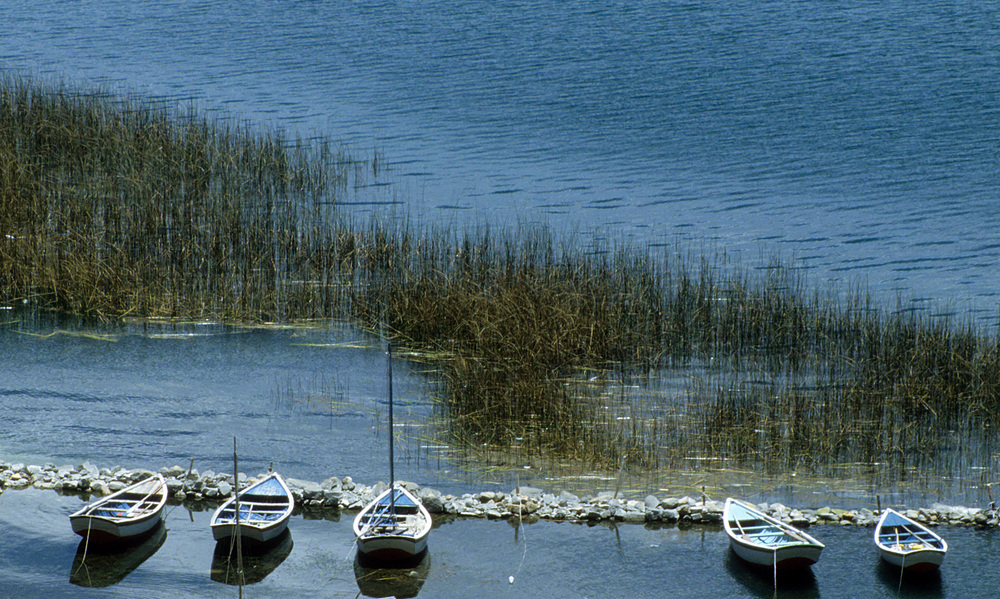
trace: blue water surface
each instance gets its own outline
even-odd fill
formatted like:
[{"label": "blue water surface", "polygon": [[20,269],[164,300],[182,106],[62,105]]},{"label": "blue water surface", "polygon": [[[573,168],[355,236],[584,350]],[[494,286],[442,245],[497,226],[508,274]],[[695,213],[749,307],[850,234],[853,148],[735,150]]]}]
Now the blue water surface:
[{"label": "blue water surface", "polygon": [[615,243],[671,247],[677,240],[720,252],[750,267],[778,254],[807,268],[817,285],[842,291],[858,281],[871,287],[884,303],[939,312],[959,312],[992,324],[997,316],[1000,203],[1000,8],[993,2],[824,2],[819,0],[709,3],[527,0],[515,2],[453,1],[228,3],[208,0],[134,4],[117,0],[46,6],[15,0],[0,5],[4,30],[0,69],[188,102],[209,110],[307,135],[324,134],[389,167],[376,186],[360,191],[359,212],[402,200],[409,214],[427,223],[449,224],[489,221],[505,226],[542,225]]}]

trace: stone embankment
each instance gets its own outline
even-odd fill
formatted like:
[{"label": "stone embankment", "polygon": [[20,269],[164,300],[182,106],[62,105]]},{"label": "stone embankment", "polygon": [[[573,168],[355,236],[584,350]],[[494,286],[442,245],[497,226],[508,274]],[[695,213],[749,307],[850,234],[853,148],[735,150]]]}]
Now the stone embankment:
[{"label": "stone embankment", "polygon": [[[566,491],[557,494],[530,487],[520,487],[509,493],[486,491],[455,496],[411,483],[401,483],[421,499],[431,513],[472,518],[567,521],[580,523],[617,522],[640,524],[721,524],[723,502],[705,497],[658,497],[650,495],[641,500],[621,498],[610,492],[581,497]],[[0,461],[0,490],[32,487],[63,492],[105,496],[153,474],[147,469],[99,468],[89,463],[73,466],[9,464]],[[298,506],[305,510],[357,511],[386,489],[383,481],[371,486],[356,483],[349,477],[331,477],[321,483],[286,478]],[[234,488],[234,475],[174,466],[160,470],[166,479],[172,501],[216,504],[231,496]],[[825,507],[814,509],[797,509],[773,503],[759,505],[766,513],[798,527],[820,524],[874,526],[878,515],[869,509],[847,510]],[[906,516],[925,523],[1000,528],[1000,515],[996,509],[987,510],[937,504],[927,508],[903,510]],[[239,473],[241,488],[258,480]]]}]

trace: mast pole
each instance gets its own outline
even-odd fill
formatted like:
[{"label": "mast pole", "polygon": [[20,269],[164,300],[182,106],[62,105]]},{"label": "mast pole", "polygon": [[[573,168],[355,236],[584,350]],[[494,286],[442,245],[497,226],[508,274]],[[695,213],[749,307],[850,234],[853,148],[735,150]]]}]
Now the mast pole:
[{"label": "mast pole", "polygon": [[393,434],[394,436],[393,409],[392,366],[392,345],[390,340],[387,345],[387,349],[388,363],[387,367],[388,373],[388,386],[389,406],[388,410],[389,446],[390,493],[390,508],[393,515],[395,514],[394,469],[394,451]]},{"label": "mast pole", "polygon": [[237,575],[239,583],[239,594],[242,598],[242,586],[244,578],[242,554],[242,543],[240,531],[240,513],[238,468],[237,445],[237,440],[235,436],[233,444],[234,450],[234,506],[235,510],[234,515],[234,533],[233,537],[235,540],[237,556]]}]

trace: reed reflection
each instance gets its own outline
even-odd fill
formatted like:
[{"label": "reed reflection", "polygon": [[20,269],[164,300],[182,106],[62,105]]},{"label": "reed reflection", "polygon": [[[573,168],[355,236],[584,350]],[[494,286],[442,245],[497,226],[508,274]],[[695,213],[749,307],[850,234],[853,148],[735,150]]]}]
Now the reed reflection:
[{"label": "reed reflection", "polygon": [[901,598],[938,599],[944,596],[941,570],[919,573],[908,572],[879,560],[876,567],[878,580],[895,596]]}]

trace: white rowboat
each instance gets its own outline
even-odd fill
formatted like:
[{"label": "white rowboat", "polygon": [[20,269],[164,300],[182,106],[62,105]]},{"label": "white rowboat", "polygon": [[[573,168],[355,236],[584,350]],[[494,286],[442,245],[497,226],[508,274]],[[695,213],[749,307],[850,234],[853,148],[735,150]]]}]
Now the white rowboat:
[{"label": "white rowboat", "polygon": [[354,520],[353,525],[359,555],[382,561],[407,560],[422,554],[426,549],[428,536],[432,526],[431,516],[421,501],[395,482],[393,448],[393,405],[392,382],[392,348],[390,343],[387,348],[388,401],[389,481],[389,488],[364,507]]},{"label": "white rowboat", "polygon": [[902,568],[909,572],[921,572],[932,571],[940,566],[947,551],[947,543],[938,535],[919,523],[891,509],[886,509],[881,516],[875,528],[874,541],[883,560],[894,566]]},{"label": "white rowboat", "polygon": [[386,561],[412,558],[422,553],[427,548],[427,539],[432,526],[432,518],[422,502],[401,486],[395,485],[371,502],[356,516],[353,525],[360,553],[375,559]]},{"label": "white rowboat", "polygon": [[725,504],[723,518],[724,529],[730,540],[730,546],[739,557],[752,564],[769,567],[778,570],[789,570],[808,566],[818,561],[824,545],[814,538],[798,529],[769,516],[750,504],[729,497]]},{"label": "white rowboat", "polygon": [[[294,507],[294,499],[290,490],[283,478],[278,473],[272,473],[264,479],[238,493],[239,501],[239,535],[241,539],[263,543],[275,539],[286,529]],[[237,532],[236,509],[236,495],[221,505],[214,513],[211,520],[211,528],[215,539],[220,540],[233,537]]]},{"label": "white rowboat", "polygon": [[95,542],[110,542],[135,540],[150,532],[162,519],[168,493],[164,478],[159,473],[90,504],[69,516],[74,532]]}]

